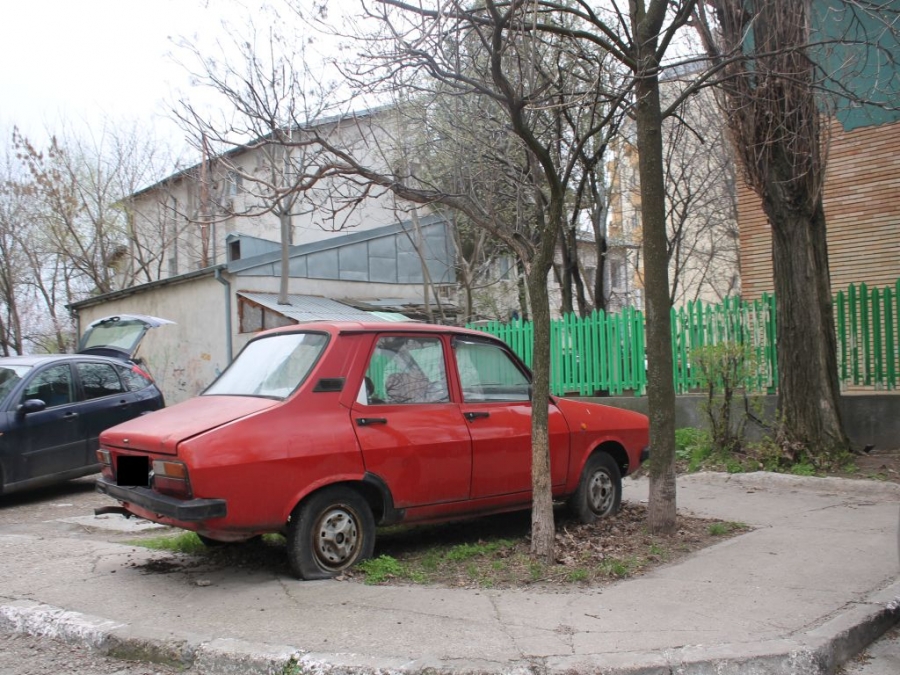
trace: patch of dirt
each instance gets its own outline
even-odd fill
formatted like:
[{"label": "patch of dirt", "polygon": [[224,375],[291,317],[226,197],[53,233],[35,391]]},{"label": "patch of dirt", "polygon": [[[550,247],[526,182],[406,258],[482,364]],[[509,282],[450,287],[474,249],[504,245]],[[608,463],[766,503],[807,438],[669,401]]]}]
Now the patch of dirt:
[{"label": "patch of dirt", "polygon": [[169,574],[183,571],[187,568],[193,566],[184,562],[160,558],[155,558],[142,563],[131,563],[131,566],[138,569],[144,574]]},{"label": "patch of dirt", "polygon": [[[697,518],[685,513],[679,513],[677,532],[669,536],[649,535],[646,505],[625,502],[618,515],[584,526],[561,511],[557,515],[555,562],[551,565],[538,564],[530,556],[530,512],[525,512],[482,518],[467,522],[435,526],[407,527],[381,533],[376,541],[375,559],[345,574],[343,578],[361,580],[367,583],[421,583],[455,587],[526,587],[551,589],[575,585],[599,586],[640,574],[750,529],[741,524]],[[397,565],[380,565],[381,555],[395,560]]]},{"label": "patch of dirt", "polygon": [[[646,505],[625,502],[617,515],[583,526],[560,508],[556,515],[555,562],[551,565],[537,564],[530,556],[530,512],[519,512],[444,524],[380,528],[373,558],[347,571],[338,580],[383,584],[423,584],[453,587],[509,588],[526,587],[551,590],[575,585],[596,586],[639,575],[748,530],[745,525],[698,518],[680,511],[677,531],[669,536],[649,535]],[[151,560],[129,561],[126,565],[144,574],[178,574],[188,583],[202,583],[206,575],[217,570],[241,573],[267,572],[279,576],[290,576],[283,537],[268,537],[264,539],[203,549],[197,554],[158,552]]]},{"label": "patch of dirt", "polygon": [[855,478],[886,481],[900,484],[900,448],[883,450],[876,448],[867,453],[863,452],[854,456],[855,467],[852,471],[837,472],[829,475],[846,478]]}]

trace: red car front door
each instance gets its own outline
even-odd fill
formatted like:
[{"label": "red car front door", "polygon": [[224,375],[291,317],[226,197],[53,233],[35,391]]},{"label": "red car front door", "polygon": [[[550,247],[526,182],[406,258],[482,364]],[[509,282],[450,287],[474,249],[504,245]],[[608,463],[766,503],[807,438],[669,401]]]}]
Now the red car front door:
[{"label": "red car front door", "polygon": [[378,338],[351,415],[367,471],[376,475],[387,483],[397,509],[464,500],[470,497],[472,468],[472,444],[466,422],[458,405],[450,400],[443,340],[435,336],[391,335]]}]

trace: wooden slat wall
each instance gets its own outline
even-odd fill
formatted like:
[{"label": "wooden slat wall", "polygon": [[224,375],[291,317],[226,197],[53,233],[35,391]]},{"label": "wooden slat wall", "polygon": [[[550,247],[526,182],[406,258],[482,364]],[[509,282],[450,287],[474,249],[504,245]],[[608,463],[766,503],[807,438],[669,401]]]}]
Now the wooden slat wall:
[{"label": "wooden slat wall", "polygon": [[[865,283],[879,288],[895,282],[900,275],[900,122],[844,132],[839,125],[833,124],[824,198],[827,223],[831,280],[833,291],[844,289],[851,283]],[[746,299],[755,299],[773,290],[770,230],[757,196],[744,187],[739,194],[739,211],[742,296]]]}]

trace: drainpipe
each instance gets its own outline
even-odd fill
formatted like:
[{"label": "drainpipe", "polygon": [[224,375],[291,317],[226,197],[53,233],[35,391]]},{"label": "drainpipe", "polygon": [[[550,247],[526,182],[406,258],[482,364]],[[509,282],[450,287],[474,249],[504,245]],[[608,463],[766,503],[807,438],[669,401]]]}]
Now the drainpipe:
[{"label": "drainpipe", "polygon": [[231,286],[230,282],[223,278],[221,272],[221,268],[216,268],[215,273],[215,279],[224,286],[225,296],[225,308],[226,312],[225,317],[226,321],[226,340],[227,364],[231,363],[233,359],[232,342],[231,298]]}]

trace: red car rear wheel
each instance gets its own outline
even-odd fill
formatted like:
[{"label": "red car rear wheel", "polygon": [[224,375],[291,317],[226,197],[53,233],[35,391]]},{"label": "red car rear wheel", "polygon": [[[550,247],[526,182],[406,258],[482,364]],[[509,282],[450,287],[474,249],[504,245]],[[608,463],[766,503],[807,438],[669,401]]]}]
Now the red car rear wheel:
[{"label": "red car rear wheel", "polygon": [[323,489],[304,500],[295,510],[288,526],[287,549],[292,571],[300,579],[321,579],[336,576],[358,562],[372,555],[374,548],[375,526],[371,508],[360,494],[348,487],[336,486]]}]

